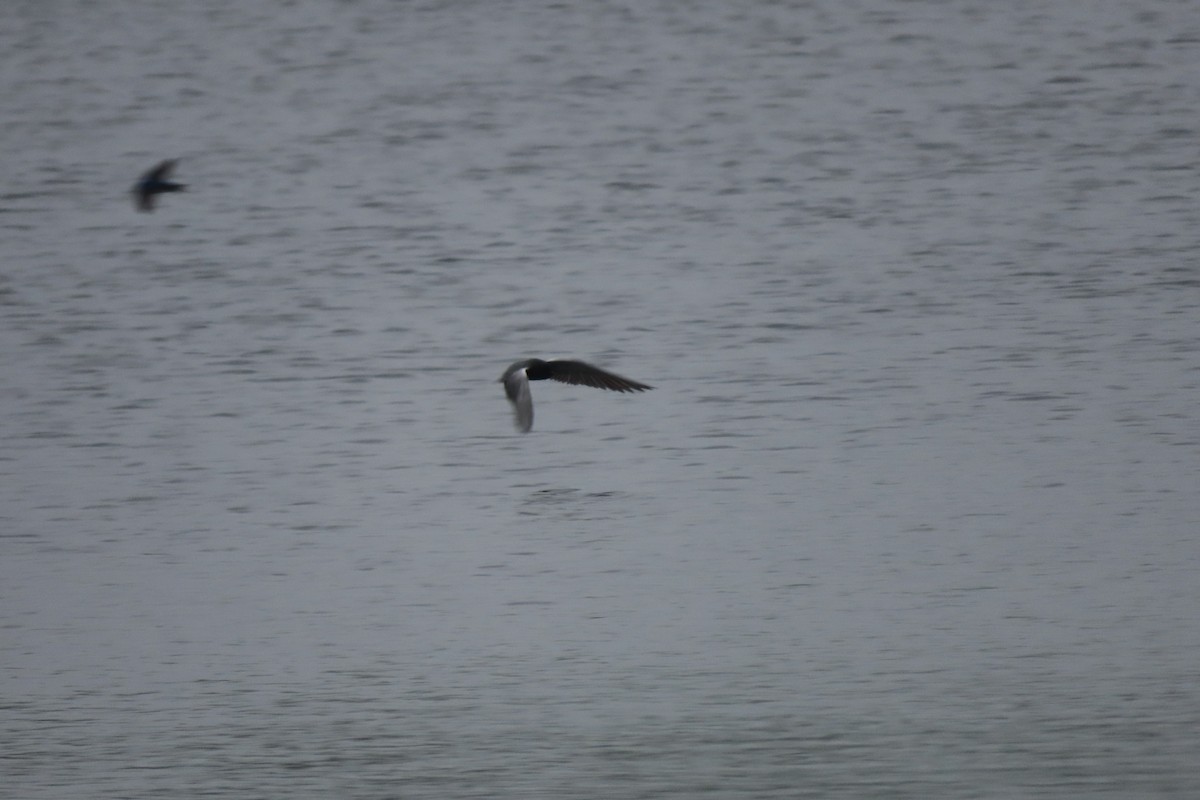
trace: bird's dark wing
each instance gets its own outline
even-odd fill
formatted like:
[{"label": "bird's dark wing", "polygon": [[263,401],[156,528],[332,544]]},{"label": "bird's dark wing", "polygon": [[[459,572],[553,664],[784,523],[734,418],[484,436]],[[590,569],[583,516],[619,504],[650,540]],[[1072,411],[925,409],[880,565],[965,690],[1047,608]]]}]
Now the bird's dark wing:
[{"label": "bird's dark wing", "polygon": [[164,161],[146,173],[142,180],[144,183],[154,183],[166,180],[174,168],[178,159],[169,159]]},{"label": "bird's dark wing", "polygon": [[530,368],[530,377],[533,378],[535,370],[543,372],[544,377],[572,385],[581,385],[621,392],[638,392],[654,388],[649,386],[603,370],[583,362],[570,360],[551,360]]}]

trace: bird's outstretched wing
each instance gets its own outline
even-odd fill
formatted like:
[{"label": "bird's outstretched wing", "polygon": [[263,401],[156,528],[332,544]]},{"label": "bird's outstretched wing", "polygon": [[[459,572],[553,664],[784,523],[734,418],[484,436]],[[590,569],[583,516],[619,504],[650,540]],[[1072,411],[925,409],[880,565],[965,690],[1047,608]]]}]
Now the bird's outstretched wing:
[{"label": "bird's outstretched wing", "polygon": [[169,159],[163,161],[144,175],[142,179],[142,183],[151,184],[163,181],[167,179],[174,168],[178,159]]},{"label": "bird's outstretched wing", "polygon": [[530,378],[535,379],[547,378],[573,385],[581,385],[621,392],[638,392],[648,390],[653,387],[606,371],[581,361],[567,360],[549,360],[528,368]]}]

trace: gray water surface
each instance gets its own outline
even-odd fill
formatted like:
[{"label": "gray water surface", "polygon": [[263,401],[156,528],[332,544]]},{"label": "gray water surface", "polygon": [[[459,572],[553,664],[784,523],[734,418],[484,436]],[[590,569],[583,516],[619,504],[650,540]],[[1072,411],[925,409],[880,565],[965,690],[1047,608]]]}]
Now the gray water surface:
[{"label": "gray water surface", "polygon": [[[1200,796],[1200,496],[1198,187],[1200,18],[1189,3],[783,2],[402,2],[156,3],[15,2],[0,27],[0,641],[0,799],[100,798],[1128,798]],[[516,358],[577,356],[657,388],[640,396],[537,383],[533,433],[514,433],[499,374]],[[170,156],[188,190],[139,215],[127,192],[139,173]]]}]

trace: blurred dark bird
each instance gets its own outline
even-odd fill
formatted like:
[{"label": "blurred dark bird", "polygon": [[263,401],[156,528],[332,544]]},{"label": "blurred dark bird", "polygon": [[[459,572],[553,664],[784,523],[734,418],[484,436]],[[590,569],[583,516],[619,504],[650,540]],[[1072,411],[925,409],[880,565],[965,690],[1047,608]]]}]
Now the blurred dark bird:
[{"label": "blurred dark bird", "polygon": [[529,381],[550,379],[568,384],[588,386],[622,392],[642,392],[653,387],[613,374],[583,362],[571,360],[552,360],[528,359],[513,363],[501,377],[508,398],[514,407],[516,428],[522,432],[528,432],[533,426],[533,408]]},{"label": "blurred dark bird", "polygon": [[133,188],[136,206],[141,211],[149,212],[154,210],[156,196],[163,193],[184,191],[185,185],[172,182],[168,179],[176,164],[178,159],[170,159],[164,161],[143,175]]}]

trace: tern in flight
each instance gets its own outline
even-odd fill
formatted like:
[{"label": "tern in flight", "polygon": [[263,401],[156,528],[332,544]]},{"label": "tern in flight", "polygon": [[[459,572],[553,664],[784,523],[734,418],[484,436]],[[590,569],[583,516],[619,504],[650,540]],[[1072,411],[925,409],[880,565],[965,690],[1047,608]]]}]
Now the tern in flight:
[{"label": "tern in flight", "polygon": [[622,392],[641,392],[653,387],[616,375],[580,361],[559,359],[551,360],[530,359],[514,362],[501,377],[508,398],[514,407],[516,428],[522,432],[528,432],[533,426],[533,408],[529,381],[550,379],[567,384],[582,385]]},{"label": "tern in flight", "polygon": [[136,206],[141,211],[149,212],[154,210],[156,196],[162,193],[183,191],[185,186],[168,180],[171,173],[178,159],[170,159],[162,162],[142,176],[133,188]]}]

